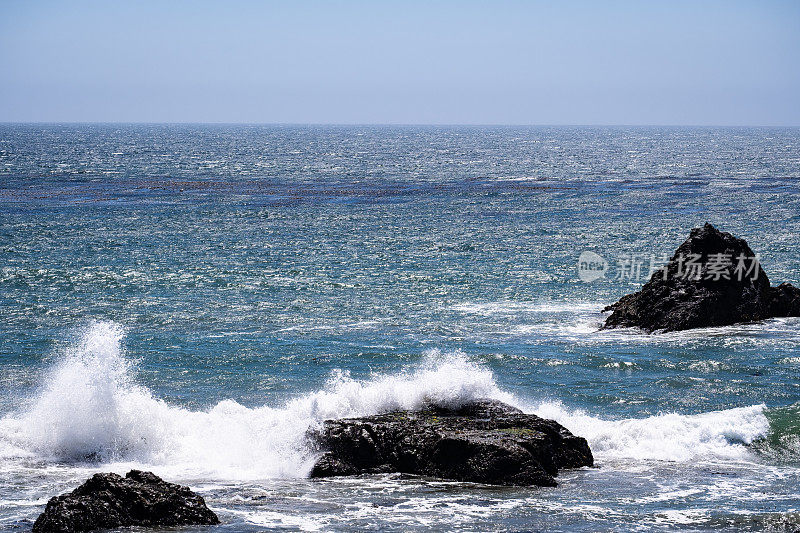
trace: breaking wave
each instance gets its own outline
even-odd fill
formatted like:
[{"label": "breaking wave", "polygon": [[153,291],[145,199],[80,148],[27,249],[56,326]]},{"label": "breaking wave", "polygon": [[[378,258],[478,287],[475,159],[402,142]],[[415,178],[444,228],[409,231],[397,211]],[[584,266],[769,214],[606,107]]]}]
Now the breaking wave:
[{"label": "breaking wave", "polygon": [[399,373],[358,381],[342,371],[333,373],[324,388],[278,406],[247,407],[228,399],[206,410],[189,410],[168,404],[134,381],[135,368],[122,352],[123,329],[115,323],[99,322],[90,325],[81,339],[47,375],[38,393],[16,412],[0,420],[0,460],[31,456],[50,461],[97,461],[105,463],[125,462],[154,466],[178,476],[202,476],[218,479],[253,479],[306,476],[315,458],[306,446],[306,432],[325,419],[366,415],[398,409],[415,409],[427,403],[457,405],[476,398],[494,398],[561,422],[576,434],[586,436],[597,458],[622,458],[688,461],[704,455],[736,459],[749,453],[747,445],[768,435],[770,427],[763,405],[692,415],[668,414],[639,419],[608,421],[556,403],[530,405],[498,387],[491,370],[458,353],[429,352],[423,361]]},{"label": "breaking wave", "polygon": [[587,438],[595,455],[601,458],[646,460],[691,461],[702,457],[720,459],[747,459],[751,457],[749,445],[766,437],[770,430],[765,404],[690,415],[667,413],[638,419],[604,420],[590,415],[580,410],[569,410],[559,403],[544,403],[535,407],[532,411],[543,417],[555,419],[576,433]]}]

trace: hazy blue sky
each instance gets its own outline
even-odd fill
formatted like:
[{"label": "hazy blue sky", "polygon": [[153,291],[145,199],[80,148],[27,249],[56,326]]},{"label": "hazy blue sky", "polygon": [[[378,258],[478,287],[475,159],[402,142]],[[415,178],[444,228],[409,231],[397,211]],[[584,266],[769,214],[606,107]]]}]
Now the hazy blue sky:
[{"label": "hazy blue sky", "polygon": [[255,2],[245,1],[41,2],[0,0],[0,121],[65,121],[561,124],[693,124],[800,125],[800,2],[796,1],[434,2]]}]

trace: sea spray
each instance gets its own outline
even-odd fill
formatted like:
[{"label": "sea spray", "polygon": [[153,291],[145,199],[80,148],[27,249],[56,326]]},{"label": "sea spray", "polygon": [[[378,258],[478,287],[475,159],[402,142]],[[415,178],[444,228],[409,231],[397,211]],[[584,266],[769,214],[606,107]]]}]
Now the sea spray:
[{"label": "sea spray", "polygon": [[0,423],[2,438],[51,460],[77,460],[90,458],[112,460],[127,456],[142,456],[162,444],[163,426],[167,421],[164,415],[171,408],[164,403],[152,398],[149,391],[133,383],[131,363],[123,357],[121,345],[124,330],[118,324],[107,322],[92,322],[82,337],[46,375],[38,394],[28,402],[20,416],[4,418]]},{"label": "sea spray", "polygon": [[123,329],[115,323],[97,322],[90,325],[82,338],[48,374],[38,394],[19,413],[0,419],[0,441],[9,449],[55,461],[131,462],[180,477],[194,476],[215,479],[258,479],[306,476],[315,458],[307,446],[307,431],[326,419],[368,415],[399,409],[415,409],[429,403],[454,406],[476,398],[493,398],[557,420],[578,435],[586,437],[599,460],[617,458],[688,461],[701,455],[740,460],[749,453],[744,445],[766,436],[770,427],[761,405],[693,415],[667,414],[638,419],[608,421],[556,403],[527,404],[499,387],[490,369],[471,360],[462,353],[428,352],[420,362],[394,374],[377,374],[364,381],[352,379],[347,371],[334,371],[323,389],[299,397],[279,407],[267,406],[249,408],[227,399],[206,410],[194,411],[166,404],[134,381],[134,368],[122,351]]},{"label": "sea spray", "polygon": [[398,409],[415,409],[429,403],[454,406],[476,398],[494,398],[516,404],[515,398],[498,387],[490,370],[470,361],[461,353],[429,352],[421,362],[397,374],[377,375],[366,381],[353,380],[346,371],[335,371],[321,390],[297,398],[280,407],[267,406],[248,408],[232,400],[225,400],[206,410],[193,411],[170,405],[153,397],[148,390],[134,382],[134,368],[124,356],[121,345],[123,332],[118,324],[97,321],[90,325],[82,338],[46,376],[40,391],[21,412],[0,420],[0,439],[14,448],[35,454],[47,460],[70,461],[132,462],[148,466],[159,465],[177,473],[225,479],[288,477],[299,477],[307,474],[314,460],[307,446],[307,431],[325,419],[373,414]]}]

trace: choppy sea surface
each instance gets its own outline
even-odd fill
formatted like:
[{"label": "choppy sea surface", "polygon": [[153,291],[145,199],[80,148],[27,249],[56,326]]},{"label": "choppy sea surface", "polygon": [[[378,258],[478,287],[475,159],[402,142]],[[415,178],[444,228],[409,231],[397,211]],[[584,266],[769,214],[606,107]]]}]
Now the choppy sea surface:
[{"label": "choppy sea surface", "polygon": [[[70,490],[94,472],[144,468],[200,491],[223,525],[186,531],[522,530],[603,531],[719,530],[796,531],[800,526],[800,319],[781,319],[723,328],[650,335],[633,330],[599,331],[603,307],[644,283],[648,258],[671,253],[693,228],[707,221],[748,240],[773,282],[800,283],[800,129],[505,127],[362,127],[178,125],[34,125],[0,124],[0,530],[27,531],[49,497]],[[562,472],[557,488],[505,488],[387,475],[312,481],[306,478],[314,459],[305,442],[305,433],[325,419],[488,397],[499,399],[560,422],[589,441],[598,467]],[[585,249],[602,255],[610,265],[606,276],[589,284],[578,278],[577,257]],[[624,266],[628,257],[641,258],[645,266],[638,277]]]}]

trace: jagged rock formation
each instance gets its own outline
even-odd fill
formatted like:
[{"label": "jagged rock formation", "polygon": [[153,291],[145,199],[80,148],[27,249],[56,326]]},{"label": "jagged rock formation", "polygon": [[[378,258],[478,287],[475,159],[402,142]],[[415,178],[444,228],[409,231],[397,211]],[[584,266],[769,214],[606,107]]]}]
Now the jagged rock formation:
[{"label": "jagged rock formation", "polygon": [[313,437],[325,452],[314,466],[310,477],[321,477],[394,472],[413,474],[463,481],[505,485],[529,485],[556,486],[555,476],[560,468],[573,468],[593,465],[593,457],[585,439],[575,436],[557,422],[526,414],[511,406],[493,400],[479,400],[455,409],[431,408],[413,412],[403,411],[360,418],[325,421],[323,429]]},{"label": "jagged rock formation", "polygon": [[164,481],[153,473],[131,470],[124,478],[114,473],[104,473],[96,474],[72,492],[52,498],[47,504],[45,511],[36,520],[33,527],[33,533],[71,533],[131,526],[162,527],[196,524],[219,524],[218,518],[206,505],[203,498],[186,487]]},{"label": "jagged rock formation", "polygon": [[629,294],[603,310],[612,312],[602,328],[637,327],[649,332],[660,330],[665,332],[704,327],[723,326],[775,317],[800,316],[800,289],[786,283],[772,287],[755,254],[745,241],[706,223],[704,227],[692,229],[688,239],[678,247],[664,271],[656,271],[639,292]]}]

